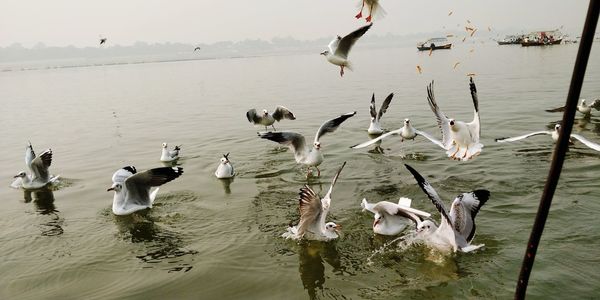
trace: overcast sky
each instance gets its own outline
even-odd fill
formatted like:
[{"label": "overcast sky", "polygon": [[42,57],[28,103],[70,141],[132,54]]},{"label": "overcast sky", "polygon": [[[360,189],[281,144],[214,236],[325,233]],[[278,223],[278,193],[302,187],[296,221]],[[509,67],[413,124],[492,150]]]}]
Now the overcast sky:
[{"label": "overcast sky", "polygon": [[[253,39],[269,40],[274,37],[293,37],[299,39],[312,39],[346,33],[364,24],[364,19],[360,21],[353,19],[358,10],[358,0],[163,0],[2,0],[0,7],[0,46],[4,47],[17,42],[29,47],[38,42],[42,42],[49,46],[97,46],[99,34],[107,37],[110,44],[130,45],[136,41],[157,42],[213,43],[219,41]],[[577,0],[546,1],[538,0],[435,0],[379,0],[387,13],[387,17],[376,21],[370,33],[380,35],[389,33],[402,34],[463,29],[467,19],[482,30],[493,29],[537,30],[557,28],[564,24],[564,32],[580,35],[587,7],[589,1]]]}]

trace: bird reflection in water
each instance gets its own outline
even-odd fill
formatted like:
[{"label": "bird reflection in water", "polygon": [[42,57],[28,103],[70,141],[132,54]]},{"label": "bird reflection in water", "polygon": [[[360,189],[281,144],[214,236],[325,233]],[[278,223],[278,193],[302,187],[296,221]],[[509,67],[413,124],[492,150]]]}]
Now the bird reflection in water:
[{"label": "bird reflection in water", "polygon": [[45,189],[31,190],[24,190],[24,202],[27,203],[33,202],[39,215],[47,216],[48,221],[40,224],[40,225],[42,231],[41,236],[55,236],[63,234],[64,231],[62,225],[64,220],[60,217],[59,213],[54,204],[55,199],[52,190],[44,188]]},{"label": "bird reflection in water", "polygon": [[234,177],[230,178],[226,178],[218,179],[221,183],[223,187],[225,194],[231,194],[231,190],[230,186],[232,182],[233,184],[234,178]]},{"label": "bird reflection in water", "polygon": [[155,224],[155,218],[150,214],[150,210],[145,210],[124,216],[115,216],[116,221],[120,234],[133,243],[139,243],[143,244],[142,254],[135,255],[137,258],[146,263],[151,264],[156,264],[156,267],[172,272],[177,272],[181,271],[186,272],[192,269],[191,259],[185,259],[184,256],[196,254],[197,251],[186,249],[183,241],[177,233],[163,228]]},{"label": "bird reflection in water", "polygon": [[341,265],[340,256],[334,244],[320,241],[302,241],[299,246],[299,268],[300,276],[303,286],[307,291],[310,299],[318,299],[317,294],[319,289],[322,292],[325,281],[325,266],[323,261],[327,262],[333,269],[334,274],[343,274],[343,268]]},{"label": "bird reflection in water", "polygon": [[[384,154],[384,150],[381,146],[383,140],[378,140],[380,141],[375,142],[374,146],[372,149],[368,150],[369,153],[376,154]],[[370,139],[374,139],[382,135],[380,134],[368,134],[368,136]]]}]

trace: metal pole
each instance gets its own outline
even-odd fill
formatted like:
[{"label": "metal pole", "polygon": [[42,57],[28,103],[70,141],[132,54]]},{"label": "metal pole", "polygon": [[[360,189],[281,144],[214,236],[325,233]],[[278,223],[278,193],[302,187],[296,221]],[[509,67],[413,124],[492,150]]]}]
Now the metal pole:
[{"label": "metal pole", "polygon": [[568,148],[570,134],[571,134],[574,118],[590,52],[598,19],[600,7],[600,0],[590,0],[590,2],[576,59],[566,103],[566,108],[563,117],[560,136],[555,149],[545,187],[541,198],[539,207],[531,233],[522,265],[514,297],[516,299],[524,299],[536,253],[549,211],[564,161],[565,154]]}]

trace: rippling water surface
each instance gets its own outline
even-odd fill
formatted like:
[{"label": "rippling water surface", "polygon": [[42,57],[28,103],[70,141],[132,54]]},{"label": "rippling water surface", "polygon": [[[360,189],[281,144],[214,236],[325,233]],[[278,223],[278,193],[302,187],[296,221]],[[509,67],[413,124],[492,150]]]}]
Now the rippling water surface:
[{"label": "rippling water surface", "polygon": [[[337,69],[317,54],[4,72],[0,74],[2,152],[0,230],[0,298],[7,299],[112,299],[116,298],[147,299],[185,298],[228,299],[384,299],[406,297],[511,298],[552,153],[551,138],[541,136],[511,144],[496,144],[493,139],[551,128],[563,116],[543,111],[564,104],[578,45],[536,48],[460,45],[450,51],[435,51],[432,56],[409,49],[356,49],[352,57],[356,69],[340,79]],[[600,294],[600,247],[599,236],[600,153],[577,144],[569,151],[529,287],[530,296],[588,298]],[[431,212],[435,210],[402,164],[409,163],[428,178],[448,204],[458,192],[487,187],[493,194],[478,216],[476,243],[486,243],[484,250],[445,258],[418,245],[400,250],[391,239],[372,234],[372,215],[360,211],[361,199],[397,201],[400,196],[412,198],[414,207]],[[247,108],[272,109],[279,104],[290,108],[298,119],[275,124],[278,129],[301,132],[310,140],[323,120],[355,110],[359,113],[322,140],[325,157],[321,178],[312,178],[307,183],[324,194],[335,171],[343,161],[348,161],[334,192],[330,219],[343,225],[343,237],[331,243],[286,241],[280,237],[289,223],[298,219],[297,192],[306,182],[304,169],[295,164],[291,152],[256,136],[257,130],[244,118]],[[403,118],[410,118],[415,127],[440,136],[426,101],[426,84],[434,78],[437,101],[446,115],[469,121],[473,115],[466,74],[473,72],[479,92],[484,149],[480,156],[469,162],[450,161],[437,147],[421,139],[401,143],[397,138],[383,141],[384,154],[348,148],[367,139],[368,105],[373,91],[379,104],[390,91],[396,94],[382,124],[390,130],[402,126]],[[107,192],[113,171],[130,164],[141,170],[161,166],[159,160],[161,143],[182,144],[184,176],[162,187],[153,210],[123,218],[111,213],[112,194]],[[24,169],[24,147],[30,139],[38,153],[49,147],[55,152],[51,171],[64,177],[60,187],[55,191],[25,192],[9,188],[13,175]],[[600,97],[600,56],[595,43],[581,97]],[[600,111],[589,119],[578,118],[574,132],[600,143]],[[213,174],[222,153],[227,152],[239,173],[232,182],[220,181]],[[416,65],[422,66],[423,74],[416,73]]]}]

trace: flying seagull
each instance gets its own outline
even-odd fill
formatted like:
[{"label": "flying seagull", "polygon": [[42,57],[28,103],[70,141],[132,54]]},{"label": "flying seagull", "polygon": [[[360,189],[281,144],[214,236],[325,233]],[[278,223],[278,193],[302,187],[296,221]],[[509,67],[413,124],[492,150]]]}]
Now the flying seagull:
[{"label": "flying seagull", "polygon": [[265,132],[268,126],[272,126],[276,132],[274,125],[273,125],[275,121],[280,121],[283,119],[295,120],[296,119],[293,113],[286,108],[282,106],[277,106],[277,107],[272,115],[265,109],[262,110],[262,114],[257,113],[256,109],[250,109],[246,114],[248,121],[256,125],[260,125],[265,126]]},{"label": "flying seagull", "polygon": [[354,149],[358,149],[366,147],[376,143],[388,137],[393,136],[400,135],[401,141],[408,140],[412,140],[418,135],[422,136],[429,140],[433,143],[445,149],[444,144],[430,135],[422,131],[415,129],[411,124],[409,119],[404,119],[404,126],[396,130],[383,134],[376,138],[351,147]]},{"label": "flying seagull", "polygon": [[201,47],[195,47],[194,50],[194,52],[197,51],[201,50]]},{"label": "flying seagull", "polygon": [[38,157],[36,155],[30,142],[29,141],[25,154],[25,161],[28,172],[22,171],[14,176],[15,180],[11,185],[12,187],[19,188],[23,188],[27,190],[38,189],[50,184],[56,183],[59,177],[60,176],[54,176],[50,174],[48,169],[52,162],[52,150],[48,149],[44,151]]},{"label": "flying seagull", "polygon": [[402,197],[397,204],[387,201],[381,201],[374,204],[368,202],[366,198],[362,200],[361,205],[363,211],[367,210],[374,214],[373,231],[378,234],[383,235],[396,235],[403,231],[407,226],[405,218],[411,219],[415,222],[415,226],[419,224],[423,221],[423,218],[429,218],[431,214],[411,208],[411,199]]},{"label": "flying seagull", "polygon": [[324,55],[329,62],[335,65],[340,66],[340,75],[343,76],[345,66],[352,71],[352,66],[348,58],[349,53],[351,49],[358,39],[362,36],[369,30],[373,23],[371,23],[356,30],[342,38],[343,37],[338,36],[331,41],[328,46],[328,50],[325,50],[319,54]]},{"label": "flying seagull", "polygon": [[[114,191],[112,210],[115,215],[127,215],[148,208],[152,208],[153,204],[160,186],[179,177],[184,173],[182,167],[163,167],[151,169],[143,172],[137,173],[136,168],[132,166],[127,166],[116,171],[112,177],[113,185],[106,191]],[[150,191],[151,187],[158,187],[151,192]]]},{"label": "flying seagull", "polygon": [[320,176],[320,171],[318,167],[324,160],[323,154],[321,152],[321,147],[320,138],[327,133],[332,133],[346,120],[356,114],[356,112],[351,112],[339,116],[323,123],[318,130],[315,136],[313,147],[309,147],[306,143],[304,135],[292,132],[275,132],[257,133],[260,138],[266,139],[288,146],[293,151],[297,163],[303,164],[308,166],[307,173],[307,177],[308,177],[311,167],[315,167],[318,172],[318,176]]},{"label": "flying seagull", "polygon": [[454,119],[450,119],[442,112],[438,106],[434,96],[433,81],[427,86],[428,98],[428,102],[430,107],[437,119],[437,122],[442,134],[442,143],[448,157],[458,160],[466,161],[481,153],[483,146],[480,142],[480,118],[479,114],[477,90],[472,77],[470,77],[470,90],[474,107],[474,119],[469,123],[458,121]]},{"label": "flying seagull", "polygon": [[383,102],[378,112],[376,108],[374,93],[373,93],[370,105],[370,114],[371,116],[370,125],[367,131],[368,133],[373,135],[382,134],[383,130],[380,125],[380,120],[383,115],[387,110],[393,97],[393,93],[390,93]]},{"label": "flying seagull", "polygon": [[369,7],[369,15],[365,18],[366,22],[371,22],[373,16],[377,16],[378,18],[382,18],[387,13],[383,9],[379,4],[379,0],[361,0],[362,4],[361,3],[361,8],[359,12],[354,18],[359,19],[363,17],[362,13],[364,9],[366,3]]},{"label": "flying seagull", "polygon": [[215,172],[215,176],[220,179],[225,179],[234,177],[235,174],[234,169],[229,159],[229,153],[226,154],[223,154],[223,156],[220,160],[220,163]]},{"label": "flying seagull", "polygon": [[[596,110],[600,110],[600,98],[591,102],[591,104],[586,104],[586,99],[581,99],[581,101],[576,110],[588,117],[591,115],[592,107]],[[548,112],[562,112],[565,110],[565,106],[561,107],[560,107],[553,109],[545,110]]]},{"label": "flying seagull", "polygon": [[162,151],[160,161],[163,162],[171,162],[175,161],[179,159],[179,152],[181,149],[181,145],[175,146],[173,150],[168,150],[168,144],[166,143],[162,143]]},{"label": "flying seagull", "polygon": [[333,222],[325,222],[331,203],[331,196],[333,188],[340,174],[346,163],[345,161],[335,175],[328,191],[322,199],[307,185],[300,189],[299,207],[300,215],[300,220],[298,225],[288,227],[286,232],[281,236],[290,239],[301,239],[326,241],[338,238],[338,230],[342,227]]},{"label": "flying seagull", "polygon": [[475,218],[482,206],[486,203],[491,193],[487,190],[475,190],[471,192],[462,193],[457,196],[452,203],[449,214],[447,211],[442,200],[432,186],[413,168],[406,164],[404,165],[412,174],[421,188],[432,202],[441,215],[440,224],[438,228],[433,221],[427,220],[417,223],[417,236],[425,241],[426,244],[443,252],[455,251],[468,252],[481,248],[484,244],[476,245],[470,245],[475,235]]},{"label": "flying seagull", "polygon": [[107,39],[108,38],[100,38],[100,45],[101,45],[105,43],[106,43]]},{"label": "flying seagull", "polygon": [[[496,142],[512,142],[521,140],[530,137],[538,135],[551,135],[553,142],[557,143],[559,135],[561,128],[561,124],[556,124],[553,131],[538,131],[519,136],[508,138],[504,138],[496,139]],[[600,144],[597,144],[588,140],[582,136],[573,133],[569,136],[576,139],[588,147],[596,151],[600,151]],[[573,143],[570,139],[571,145]]]}]

